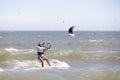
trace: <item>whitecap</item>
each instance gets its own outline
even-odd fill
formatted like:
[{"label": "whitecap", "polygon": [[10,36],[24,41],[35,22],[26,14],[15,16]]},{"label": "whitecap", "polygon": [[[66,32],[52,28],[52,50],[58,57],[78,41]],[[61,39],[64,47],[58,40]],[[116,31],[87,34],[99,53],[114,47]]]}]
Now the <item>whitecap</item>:
[{"label": "whitecap", "polygon": [[20,51],[18,49],[12,48],[5,48],[5,50],[9,52],[14,51]]},{"label": "whitecap", "polygon": [[69,67],[68,63],[54,59],[51,60],[52,67],[62,69],[68,69],[70,66]]},{"label": "whitecap", "polygon": [[88,40],[91,42],[96,42],[98,40]]},{"label": "whitecap", "polygon": [[4,72],[4,69],[0,68],[0,72]]},{"label": "whitecap", "polygon": [[89,40],[89,42],[103,42],[105,40],[99,39],[100,40],[96,40],[92,39],[94,40]]},{"label": "whitecap", "polygon": [[48,65],[45,60],[44,68],[41,67],[41,63],[40,63],[36,60],[33,61],[29,60],[25,61],[27,60],[21,61],[15,61],[14,64],[15,64],[13,68],[11,69],[10,70],[10,71],[21,70],[29,71],[32,70],[37,70],[50,69],[68,69],[70,67],[68,63],[54,59],[52,59],[51,61],[50,59],[51,66],[48,66]]},{"label": "whitecap", "polygon": [[3,37],[1,36],[0,36],[1,39]]}]

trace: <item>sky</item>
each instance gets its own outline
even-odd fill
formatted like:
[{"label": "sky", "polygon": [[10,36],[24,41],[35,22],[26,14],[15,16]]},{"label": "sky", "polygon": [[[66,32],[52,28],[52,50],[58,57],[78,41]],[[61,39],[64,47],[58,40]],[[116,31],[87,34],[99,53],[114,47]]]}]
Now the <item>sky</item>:
[{"label": "sky", "polygon": [[120,31],[120,0],[0,0],[0,31],[5,30],[66,30],[71,26],[75,26],[75,30],[79,30],[84,31],[89,30],[108,31]]}]

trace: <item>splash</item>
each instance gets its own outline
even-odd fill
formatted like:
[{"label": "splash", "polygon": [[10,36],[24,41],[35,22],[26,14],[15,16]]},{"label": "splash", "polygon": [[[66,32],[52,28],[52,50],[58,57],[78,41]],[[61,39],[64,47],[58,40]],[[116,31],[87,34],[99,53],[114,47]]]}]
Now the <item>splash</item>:
[{"label": "splash", "polygon": [[12,48],[6,48],[4,49],[9,52],[16,51],[20,51],[18,49]]},{"label": "splash", "polygon": [[4,72],[4,69],[0,68],[0,72]]},{"label": "splash", "polygon": [[65,62],[54,59],[51,59],[50,62],[51,62],[51,66],[48,66],[46,62],[45,63],[44,68],[41,67],[41,63],[40,63],[36,60],[32,61],[28,60],[20,61],[17,60],[12,62],[9,62],[9,64],[13,64],[14,66],[10,69],[8,69],[8,71],[12,71],[21,70],[27,71],[36,70],[51,69],[66,69],[70,68],[69,64]]}]

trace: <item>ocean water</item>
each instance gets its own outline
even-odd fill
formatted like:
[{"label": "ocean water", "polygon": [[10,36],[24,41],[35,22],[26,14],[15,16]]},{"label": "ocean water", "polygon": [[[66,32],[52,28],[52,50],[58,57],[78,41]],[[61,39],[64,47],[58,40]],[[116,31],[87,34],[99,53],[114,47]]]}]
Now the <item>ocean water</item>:
[{"label": "ocean water", "polygon": [[[118,31],[75,31],[76,37],[69,37],[66,31],[0,31],[0,80],[120,80],[120,32]],[[38,43],[42,43],[44,42],[50,42],[52,46],[50,50],[46,51],[45,55],[49,58],[52,66],[49,67],[46,63],[44,68],[41,67],[41,65],[37,59],[36,46],[37,48]]]}]

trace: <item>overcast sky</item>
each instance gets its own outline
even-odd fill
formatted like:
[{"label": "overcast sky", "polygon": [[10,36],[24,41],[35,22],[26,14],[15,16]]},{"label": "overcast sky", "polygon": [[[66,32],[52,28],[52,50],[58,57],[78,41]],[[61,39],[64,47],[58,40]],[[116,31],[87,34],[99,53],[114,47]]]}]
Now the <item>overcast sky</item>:
[{"label": "overcast sky", "polygon": [[76,30],[119,30],[120,32],[120,0],[0,0],[0,30],[66,30],[71,26],[76,26],[75,29]]}]

